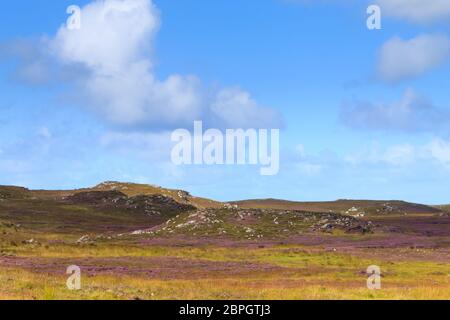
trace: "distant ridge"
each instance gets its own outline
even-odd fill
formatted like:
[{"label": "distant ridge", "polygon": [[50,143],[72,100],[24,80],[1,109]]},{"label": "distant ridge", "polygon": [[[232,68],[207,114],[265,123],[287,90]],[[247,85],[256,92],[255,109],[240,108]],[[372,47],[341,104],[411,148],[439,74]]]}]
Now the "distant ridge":
[{"label": "distant ridge", "polygon": [[319,202],[302,202],[274,199],[268,198],[270,199],[258,199],[237,201],[231,202],[233,204],[243,208],[261,208],[287,210],[298,210],[316,212],[324,212],[331,211],[341,213],[364,213],[368,214],[397,213],[417,214],[424,213],[437,213],[442,211],[441,209],[425,205],[396,200],[353,200],[343,199],[335,201]]},{"label": "distant ridge", "polygon": [[353,215],[370,214],[389,214],[393,213],[402,214],[432,214],[450,211],[450,205],[434,206],[407,202],[399,200],[360,200],[342,199],[334,201],[321,201],[307,202],[293,201],[269,198],[267,199],[252,199],[225,203],[205,198],[193,196],[188,192],[183,190],[164,188],[156,185],[120,182],[114,181],[107,181],[90,188],[86,188],[71,190],[31,190],[22,187],[8,186],[0,186],[0,197],[35,197],[49,199],[55,199],[66,198],[80,192],[101,191],[119,191],[129,197],[133,197],[141,195],[162,195],[173,199],[178,202],[192,205],[198,208],[221,208],[227,205],[234,205],[241,208],[291,210],[297,210],[315,212],[333,212]]}]

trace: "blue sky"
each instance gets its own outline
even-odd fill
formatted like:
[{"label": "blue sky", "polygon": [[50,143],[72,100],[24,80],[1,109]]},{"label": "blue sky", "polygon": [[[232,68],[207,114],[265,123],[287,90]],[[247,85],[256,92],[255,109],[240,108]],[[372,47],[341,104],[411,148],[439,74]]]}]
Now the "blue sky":
[{"label": "blue sky", "polygon": [[[20,185],[32,188],[69,188],[90,186],[105,180],[115,180],[148,183],[189,190],[194,194],[221,200],[270,197],[300,200],[332,200],[340,198],[397,199],[428,203],[447,203],[450,172],[450,106],[449,102],[450,42],[449,1],[437,0],[434,7],[421,0],[325,1],[288,0],[240,1],[221,0],[171,1],[130,0],[88,1],[17,0],[5,2],[0,13],[0,184]],[[170,130],[191,125],[195,118],[213,126],[281,127],[281,170],[277,176],[263,177],[256,166],[174,166],[170,161]],[[246,100],[235,108],[234,118],[212,112],[209,107],[218,102],[220,92]],[[65,30],[66,8],[73,3],[82,8],[82,31],[75,35]],[[367,30],[366,7],[373,2],[381,6],[382,30]],[[107,5],[116,5],[121,14],[102,24],[98,17]]]}]

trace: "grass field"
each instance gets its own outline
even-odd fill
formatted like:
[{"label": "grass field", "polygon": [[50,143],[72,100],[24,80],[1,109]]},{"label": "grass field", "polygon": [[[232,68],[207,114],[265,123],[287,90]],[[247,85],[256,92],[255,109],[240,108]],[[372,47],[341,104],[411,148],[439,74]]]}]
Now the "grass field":
[{"label": "grass field", "polygon": [[[56,246],[52,248],[36,247],[18,248],[10,251],[13,255],[1,258],[0,279],[2,286],[0,293],[1,299],[450,299],[450,281],[449,264],[441,258],[449,252],[436,250],[416,249],[363,250],[350,252],[328,251],[320,247],[276,246],[268,248],[232,248],[208,246],[202,248],[190,247],[151,247],[147,248],[101,245],[84,247]],[[82,272],[82,288],[78,291],[67,290],[65,269],[70,265],[80,265]],[[366,286],[367,277],[366,268],[374,264],[380,266],[382,271],[382,286],[380,290],[369,290]]]},{"label": "grass field", "polygon": [[[71,194],[79,192],[35,192],[12,188],[0,188],[0,299],[257,299],[450,299],[450,219],[448,215],[436,214],[433,208],[424,213],[417,213],[417,206],[402,203],[402,211],[378,214],[374,203],[370,203],[371,215],[357,218],[342,214],[343,206],[339,203],[339,213],[302,212],[284,209],[236,209],[213,202],[210,208],[201,207],[193,210],[188,206],[180,205],[165,197],[150,197],[135,196],[134,191],[127,189],[129,196],[113,193],[84,194],[70,199]],[[372,291],[367,288],[367,268],[373,264],[381,268],[381,289]],[[71,264],[81,268],[81,290],[69,290],[66,284],[69,275],[65,272]],[[172,191],[184,197],[179,203],[191,203],[187,195]],[[379,202],[383,209],[385,202]],[[405,212],[409,205],[411,212]]]}]

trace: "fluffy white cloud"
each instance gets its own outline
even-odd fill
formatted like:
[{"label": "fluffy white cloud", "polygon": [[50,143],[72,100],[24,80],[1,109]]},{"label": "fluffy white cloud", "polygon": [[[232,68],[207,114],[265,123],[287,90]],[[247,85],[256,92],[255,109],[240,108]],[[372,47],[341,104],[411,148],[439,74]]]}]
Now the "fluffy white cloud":
[{"label": "fluffy white cloud", "polygon": [[446,0],[377,0],[377,4],[381,6],[383,13],[397,18],[406,19],[413,22],[426,23],[434,21],[447,19],[450,18],[450,1]]},{"label": "fluffy white cloud", "polygon": [[404,40],[398,37],[395,37],[387,41],[382,47],[379,55],[378,70],[380,76],[383,80],[390,81],[396,81],[421,75],[429,70],[441,65],[450,58],[450,41],[445,35],[432,35],[424,34],[409,40]]},{"label": "fluffy white cloud", "polygon": [[93,110],[115,124],[127,126],[154,126],[158,124],[171,125],[184,124],[200,116],[201,101],[198,80],[192,76],[173,75],[162,81],[156,79],[152,69],[152,62],[148,57],[153,39],[157,32],[160,24],[158,11],[149,0],[107,0],[105,1],[96,1],[84,7],[81,13],[81,28],[73,30],[64,25],[59,30],[55,38],[50,41],[50,47],[54,55],[65,64],[79,64],[88,70],[88,76],[78,83],[82,92],[90,103]]},{"label": "fluffy white cloud", "polygon": [[81,28],[73,30],[64,25],[60,28],[55,37],[48,41],[49,48],[55,58],[66,66],[80,66],[86,75],[76,82],[77,95],[86,102],[92,110],[113,124],[126,127],[159,129],[192,126],[193,120],[202,120],[213,125],[226,125],[232,127],[248,126],[269,127],[279,126],[277,120],[281,117],[272,109],[262,108],[253,100],[248,92],[234,88],[221,88],[213,98],[203,92],[201,82],[196,76],[186,76],[174,74],[163,80],[157,78],[151,57],[153,40],[159,30],[160,20],[158,11],[150,0],[97,0],[83,7],[81,13]]},{"label": "fluffy white cloud", "polygon": [[344,105],[341,111],[341,120],[346,126],[357,129],[380,130],[389,130],[411,132],[417,131],[439,133],[445,132],[449,130],[448,123],[450,116],[449,112],[435,106],[426,99],[409,88],[405,93],[401,100],[393,103],[374,103],[357,101],[349,105]]},{"label": "fluffy white cloud", "polygon": [[120,71],[124,71],[134,62],[144,60],[144,51],[151,49],[149,46],[159,27],[160,21],[158,12],[150,1],[144,0],[123,1],[119,0],[94,1],[81,9],[81,29],[68,29],[66,23],[61,27],[53,41],[53,47],[58,56],[70,63],[77,62],[84,64],[97,73],[108,75]]},{"label": "fluffy white cloud", "polygon": [[282,126],[282,120],[279,114],[275,110],[268,108],[260,107],[255,100],[251,97],[249,93],[244,91],[236,87],[234,88],[226,88],[219,91],[211,105],[211,110],[216,117],[219,123],[224,123],[227,127],[234,126],[244,128],[250,127],[256,125],[259,127],[264,128],[274,125],[278,128]]}]

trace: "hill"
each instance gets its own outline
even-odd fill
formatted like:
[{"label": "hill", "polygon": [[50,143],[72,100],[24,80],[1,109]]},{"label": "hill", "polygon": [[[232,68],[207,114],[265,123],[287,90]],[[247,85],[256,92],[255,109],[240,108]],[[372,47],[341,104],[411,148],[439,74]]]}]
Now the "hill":
[{"label": "hill", "polygon": [[399,214],[435,214],[441,212],[441,209],[425,205],[394,200],[386,201],[381,200],[377,201],[369,200],[340,200],[328,202],[299,202],[274,199],[257,199],[253,200],[236,201],[231,203],[243,208],[260,208],[286,210],[299,210],[315,212],[333,212],[357,216],[376,215]]},{"label": "hill", "polygon": [[[434,229],[436,222],[431,219],[420,220],[421,215],[434,216],[443,212],[439,208],[399,201],[340,200],[332,202],[295,202],[271,199],[263,200],[250,200],[227,203],[223,203],[204,198],[195,197],[183,190],[169,189],[151,185],[114,182],[105,182],[93,187],[74,190],[29,190],[25,188],[9,186],[0,187],[0,223],[17,229],[15,242],[20,242],[32,238],[38,238],[44,242],[49,238],[61,241],[77,241],[82,237],[86,239],[114,239],[122,241],[126,239],[134,241],[136,237],[165,238],[211,238],[237,240],[286,239],[301,235],[326,233],[363,234],[392,231],[399,233],[406,231],[421,234],[441,234],[441,222],[438,222],[438,231]],[[9,232],[6,237],[0,237],[5,241],[11,237]],[[404,217],[411,216],[411,220]]]},{"label": "hill", "polygon": [[[448,269],[450,217],[436,208],[399,201],[362,201],[342,200],[334,202],[301,203],[276,200],[254,200],[232,203],[223,203],[193,196],[185,191],[140,184],[106,182],[93,187],[75,190],[33,190],[10,186],[0,187],[0,279],[3,285],[0,298],[39,299],[65,298],[70,299],[206,299],[251,299],[306,298],[311,299],[335,297],[391,298],[395,297],[448,298]],[[367,266],[374,264],[383,267],[383,281],[388,281],[389,289],[375,293],[365,290]],[[82,291],[66,290],[67,266],[78,265],[82,271]]]},{"label": "hill", "polygon": [[435,206],[435,208],[443,212],[448,214],[449,212],[450,214],[450,205],[437,205],[439,206]]}]

